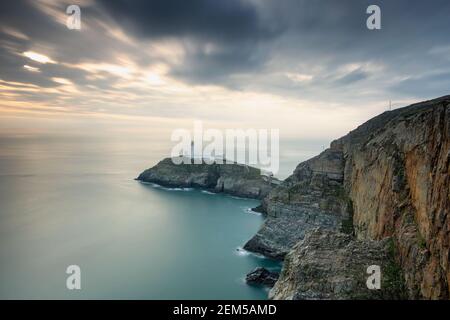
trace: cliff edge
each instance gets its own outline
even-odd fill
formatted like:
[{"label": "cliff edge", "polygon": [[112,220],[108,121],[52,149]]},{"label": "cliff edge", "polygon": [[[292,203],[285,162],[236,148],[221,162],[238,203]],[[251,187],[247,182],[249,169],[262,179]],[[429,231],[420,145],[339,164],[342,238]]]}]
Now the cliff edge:
[{"label": "cliff edge", "polygon": [[[382,266],[382,277],[395,272],[395,276],[384,291],[390,293],[380,298],[405,296],[412,299],[448,299],[450,295],[449,287],[450,277],[449,259],[450,205],[450,95],[392,111],[386,112],[370,120],[345,136],[332,142],[330,147],[317,157],[300,164],[289,178],[264,198],[263,206],[268,218],[255,237],[247,243],[245,248],[281,259],[287,255],[280,278],[269,295],[274,299],[335,298],[354,298],[345,288],[352,288],[358,298],[364,290],[368,299],[372,296],[360,281],[356,285],[353,279],[367,278],[366,265],[372,262]],[[384,241],[391,241],[390,255],[385,249],[373,250]],[[317,227],[325,227],[325,231],[333,234],[317,235]],[[371,251],[372,255],[362,254],[364,248]],[[314,285],[314,281],[325,284],[321,286]],[[333,259],[321,259],[327,255]],[[342,281],[333,282],[336,277]]]}]

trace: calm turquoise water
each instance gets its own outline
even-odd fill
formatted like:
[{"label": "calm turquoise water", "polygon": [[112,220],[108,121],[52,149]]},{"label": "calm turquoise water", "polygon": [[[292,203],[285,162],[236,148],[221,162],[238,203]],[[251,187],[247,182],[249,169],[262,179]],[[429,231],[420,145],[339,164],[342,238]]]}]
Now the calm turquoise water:
[{"label": "calm turquoise water", "polygon": [[[209,194],[198,190],[169,190],[142,184],[133,180],[140,170],[149,166],[154,159],[136,155],[140,150],[124,146],[78,142],[3,141],[0,157],[0,298],[66,298],[159,299],[264,299],[268,295],[266,289],[248,286],[244,282],[245,274],[257,266],[278,267],[278,263],[251,255],[239,253],[236,249],[244,244],[257,230],[263,218],[247,211],[257,205],[257,201],[233,198],[229,196]],[[66,267],[73,264],[81,266],[82,290],[66,290]]]}]

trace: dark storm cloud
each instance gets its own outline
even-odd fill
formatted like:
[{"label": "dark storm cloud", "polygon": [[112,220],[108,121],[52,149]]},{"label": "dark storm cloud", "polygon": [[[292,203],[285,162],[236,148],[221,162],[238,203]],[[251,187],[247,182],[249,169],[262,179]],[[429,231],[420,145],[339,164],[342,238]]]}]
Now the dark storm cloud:
[{"label": "dark storm cloud", "polygon": [[[23,64],[33,64],[18,53],[37,47],[47,49],[53,59],[73,64],[82,61],[109,62],[119,53],[125,53],[142,67],[157,61],[139,46],[165,39],[176,39],[183,47],[182,62],[174,63],[159,57],[169,68],[169,74],[189,84],[214,84],[237,90],[250,90],[311,99],[338,99],[344,101],[355,98],[341,88],[351,89],[356,95],[369,94],[365,98],[373,100],[400,97],[427,97],[444,92],[450,78],[450,18],[450,0],[419,1],[341,0],[284,0],[276,1],[260,0],[165,0],[158,1],[92,0],[92,5],[82,6],[82,23],[88,22],[90,27],[87,31],[73,32],[37,8],[36,2],[21,0],[0,2],[0,27],[12,27],[26,34],[30,39],[15,39],[0,31],[0,75],[3,80],[30,82],[43,86],[53,86],[52,77],[64,77],[80,85],[94,84],[92,80],[87,80],[85,71],[59,64],[47,65],[33,65],[41,68],[42,73],[31,73],[23,69]],[[381,7],[382,29],[374,31],[366,29],[367,7],[375,3]],[[120,26],[138,45],[134,47],[111,36],[107,26],[113,24]],[[97,80],[95,84],[105,89],[116,81],[112,76],[107,80]],[[67,5],[78,1],[55,1],[54,8],[64,12]]]},{"label": "dark storm cloud", "polygon": [[361,70],[355,70],[343,76],[338,79],[337,79],[335,83],[339,85],[345,85],[360,81],[365,79],[368,77],[368,73]]},{"label": "dark storm cloud", "polygon": [[[296,93],[303,97],[312,97],[320,95],[321,86],[332,93],[334,88],[329,86],[329,79],[339,79],[331,83],[338,91],[340,85],[351,85],[357,90],[362,91],[378,89],[382,91],[389,87],[395,77],[408,77],[413,75],[427,73],[433,70],[449,70],[449,62],[445,54],[437,54],[433,56],[429,54],[431,48],[448,45],[450,41],[450,20],[448,16],[450,9],[450,1],[380,1],[350,0],[338,1],[324,0],[320,1],[295,0],[291,1],[267,1],[263,7],[265,12],[271,12],[272,19],[283,20],[285,28],[283,34],[273,42],[277,45],[271,47],[271,70],[286,71],[293,70],[299,72],[314,74],[314,81],[297,84]],[[381,7],[382,30],[371,31],[366,28],[366,8],[372,4],[377,4]],[[339,76],[341,66],[354,63],[365,65],[357,71]],[[415,94],[429,95],[425,86]],[[390,94],[403,95],[406,91],[394,93],[390,90]],[[319,66],[323,69],[318,72],[313,71]],[[281,85],[281,92],[289,86]],[[381,68],[374,68],[377,64]],[[381,92],[381,96],[387,96]]]},{"label": "dark storm cloud", "polygon": [[186,40],[189,44],[186,48],[186,62],[183,66],[174,68],[171,74],[188,81],[204,83],[217,82],[225,84],[227,77],[232,74],[242,72],[248,72],[262,66],[267,58],[264,52],[263,44],[277,37],[283,31],[283,20],[264,19],[258,7],[247,1],[235,0],[220,1],[212,0],[198,0],[182,1],[178,0],[156,1],[148,1],[98,0],[108,13],[130,31],[145,39],[156,39],[174,37]]},{"label": "dark storm cloud", "polygon": [[[450,20],[448,16],[450,9],[450,2],[445,0],[422,1],[324,0],[241,1],[237,0],[227,1],[202,0],[186,1],[149,1],[99,0],[107,12],[129,30],[142,38],[153,39],[164,37],[179,37],[190,40],[195,45],[187,49],[184,65],[173,67],[172,74],[188,82],[215,83],[234,88],[244,88],[249,85],[235,80],[234,75],[251,74],[263,77],[274,68],[282,72],[299,69],[309,65],[322,65],[330,73],[336,72],[339,67],[346,64],[370,61],[384,65],[393,73],[423,72],[429,68],[433,68],[440,62],[441,56],[431,60],[427,50],[433,47],[450,42]],[[382,12],[382,30],[374,31],[366,29],[367,7],[373,4],[380,5]],[[358,70],[346,75],[336,76],[335,86],[361,82],[370,78],[370,71]],[[302,83],[301,93],[308,96],[308,88]],[[210,53],[204,48],[209,43],[215,48]],[[315,88],[310,94],[315,94]]]},{"label": "dark storm cloud", "polygon": [[256,7],[247,1],[235,0],[220,1],[214,0],[167,0],[163,1],[143,0],[126,1],[122,0],[98,0],[111,15],[124,24],[132,28],[142,36],[147,37],[190,37],[201,38],[208,41],[230,42],[255,41],[273,36],[279,27],[277,23],[268,24],[262,18]]},{"label": "dark storm cloud", "polygon": [[[59,27],[57,22],[49,18],[35,7],[32,2],[24,0],[16,0],[14,1],[1,1],[0,5],[1,25],[13,26],[17,26],[26,31],[29,36],[33,38],[41,38],[45,34],[49,37],[51,37]],[[63,5],[61,10],[65,10]]]},{"label": "dark storm cloud", "polygon": [[419,98],[424,94],[437,97],[439,96],[448,95],[450,91],[450,72],[443,72],[431,75],[420,76],[413,78],[404,80],[396,84],[391,90],[395,92],[414,97]]},{"label": "dark storm cloud", "polygon": [[188,82],[205,83],[219,83],[231,87],[235,87],[229,77],[236,74],[257,72],[266,61],[267,55],[262,44],[252,43],[245,43],[236,45],[221,45],[213,49],[212,53],[206,52],[202,46],[195,48],[188,49],[186,52],[186,64],[175,66],[172,71],[172,75],[183,79]]},{"label": "dark storm cloud", "polygon": [[[108,60],[116,50],[121,50],[126,49],[123,45],[113,38],[107,33],[108,26],[103,23],[108,23],[108,16],[104,14],[93,1],[93,5],[87,6],[82,6],[83,0],[79,3],[82,9],[82,20],[89,28],[85,31],[77,31],[69,30],[64,23],[58,22],[55,18],[39,9],[39,7],[44,7],[43,3],[47,3],[56,12],[60,13],[64,18],[67,17],[65,13],[68,5],[76,4],[80,1],[72,0],[59,0],[42,2],[33,0],[17,0],[13,1],[0,1],[0,27],[11,27],[25,33],[31,39],[28,41],[21,40],[20,49],[24,51],[31,49],[37,44],[48,49],[53,49],[53,58],[59,61],[71,62],[72,63],[82,60]],[[0,40],[8,36],[0,32]]]},{"label": "dark storm cloud", "polygon": [[58,25],[52,20],[47,18],[40,12],[34,9],[30,2],[18,0],[20,1],[4,1],[0,2],[0,28],[13,27],[18,30],[26,31],[28,39],[18,39],[6,33],[0,33],[0,78],[3,80],[19,82],[30,83],[45,87],[55,85],[47,76],[40,73],[31,73],[22,67],[27,64],[32,65],[29,60],[20,54],[28,50],[31,44],[30,39],[35,39],[46,33],[49,38]]},{"label": "dark storm cloud", "polygon": [[[102,22],[108,22],[108,17],[104,15],[95,6],[82,6],[82,17],[89,27],[87,32],[70,31],[65,25],[49,14],[38,8],[42,4],[36,1],[16,0],[17,1],[0,1],[0,79],[5,81],[29,83],[45,88],[50,88],[60,86],[52,78],[65,78],[80,86],[92,84],[101,89],[107,89],[116,81],[115,77],[104,73],[105,79],[87,80],[89,73],[84,70],[70,66],[79,62],[88,61],[95,63],[101,63],[110,61],[116,53],[131,51],[127,46],[119,42],[106,32],[107,25],[103,25]],[[57,63],[42,64],[29,59],[22,54],[27,51],[35,51],[48,56]],[[78,1],[48,1],[53,10],[64,15],[68,5]],[[21,38],[4,31],[12,29],[21,33],[26,37]],[[25,69],[24,65],[39,69],[39,72],[31,72]],[[30,97],[30,94],[23,93],[22,97]],[[46,96],[40,96],[38,100],[43,100]]]}]

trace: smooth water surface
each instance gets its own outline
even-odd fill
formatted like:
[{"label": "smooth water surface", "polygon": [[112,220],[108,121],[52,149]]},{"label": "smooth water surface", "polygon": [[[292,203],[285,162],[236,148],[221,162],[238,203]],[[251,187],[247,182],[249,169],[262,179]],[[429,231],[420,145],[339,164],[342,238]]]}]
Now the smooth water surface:
[{"label": "smooth water surface", "polygon": [[[277,269],[278,263],[237,250],[256,232],[262,222],[262,217],[251,213],[248,209],[257,205],[258,201],[241,199],[194,190],[171,190],[143,184],[133,180],[145,166],[137,162],[134,154],[111,148],[89,147],[85,143],[75,144],[80,152],[73,152],[75,145],[66,143],[40,144],[33,142],[22,146],[18,149],[4,148],[0,161],[0,298],[47,298],[168,299],[265,299],[268,292],[263,288],[249,286],[244,283],[245,274],[259,265]],[[66,268],[70,265],[80,265],[82,290],[66,290]]]}]

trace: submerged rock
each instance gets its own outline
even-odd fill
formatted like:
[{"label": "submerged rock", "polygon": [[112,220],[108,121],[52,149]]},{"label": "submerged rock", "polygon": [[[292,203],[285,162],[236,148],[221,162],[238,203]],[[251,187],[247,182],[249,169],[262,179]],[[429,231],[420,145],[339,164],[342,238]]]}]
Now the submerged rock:
[{"label": "submerged rock", "polygon": [[260,267],[259,267],[248,274],[247,274],[246,278],[246,282],[250,284],[254,284],[263,285],[271,287],[273,287],[276,281],[278,280],[279,274],[275,272],[272,272],[264,268]]},{"label": "submerged rock", "polygon": [[258,213],[260,213],[264,215],[266,214],[266,212],[263,206],[261,205],[256,206],[258,207],[251,208],[251,211]]}]

